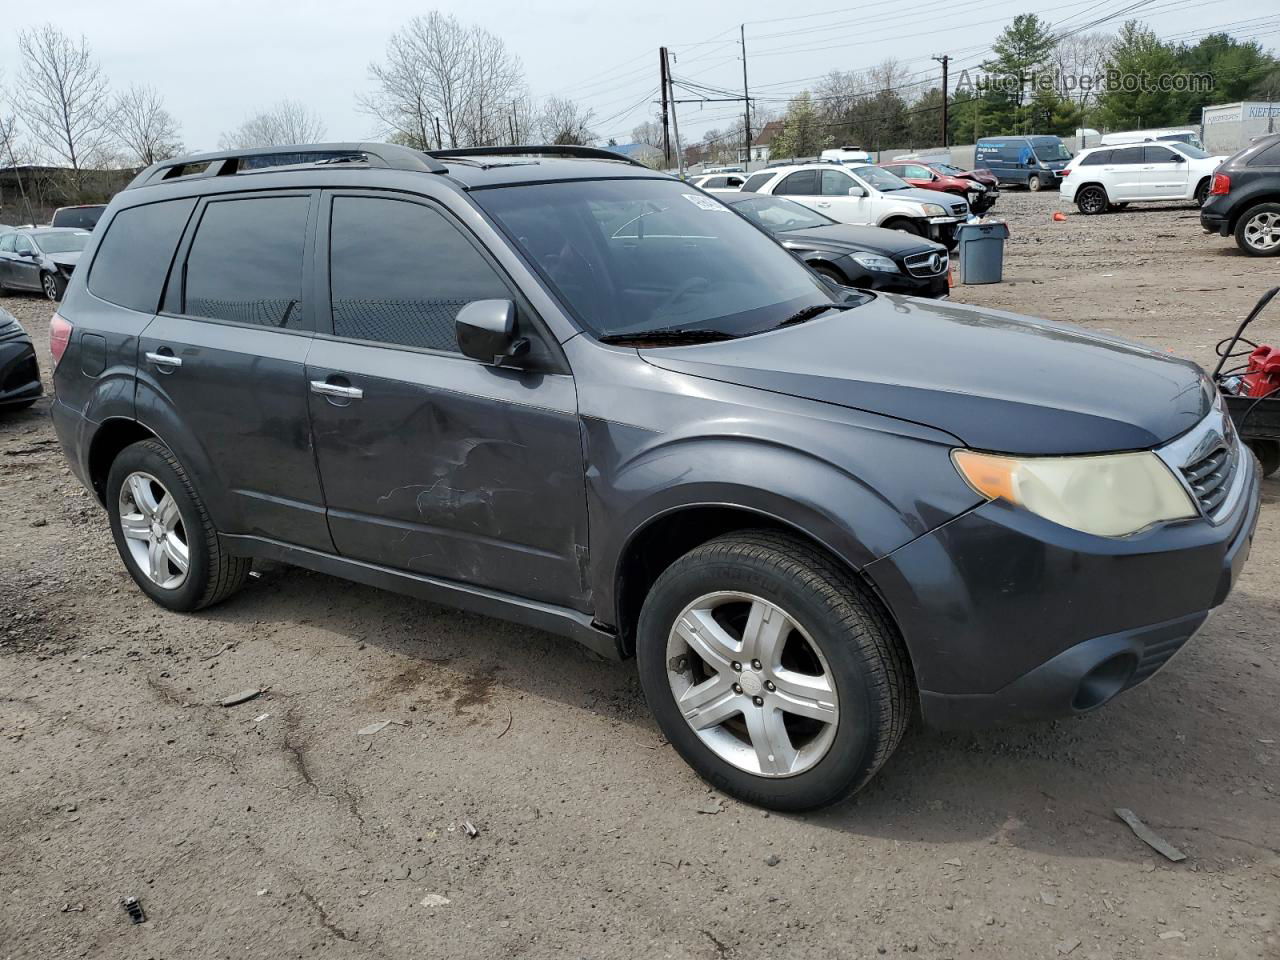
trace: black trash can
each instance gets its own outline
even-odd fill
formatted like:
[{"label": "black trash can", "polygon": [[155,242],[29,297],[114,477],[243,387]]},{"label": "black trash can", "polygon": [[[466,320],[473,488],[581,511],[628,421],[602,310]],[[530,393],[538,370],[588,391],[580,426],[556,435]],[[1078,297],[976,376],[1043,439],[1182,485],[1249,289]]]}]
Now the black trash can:
[{"label": "black trash can", "polygon": [[956,231],[961,281],[964,285],[998,283],[1002,280],[1004,242],[1009,236],[1008,226],[1002,222],[960,224]]}]

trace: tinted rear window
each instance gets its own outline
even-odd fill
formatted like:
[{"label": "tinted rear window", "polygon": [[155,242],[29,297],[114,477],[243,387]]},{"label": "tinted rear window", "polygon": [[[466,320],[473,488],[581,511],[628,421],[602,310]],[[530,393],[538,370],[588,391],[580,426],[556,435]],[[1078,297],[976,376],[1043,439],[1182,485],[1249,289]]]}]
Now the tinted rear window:
[{"label": "tinted rear window", "polygon": [[87,207],[83,208],[69,208],[56,211],[50,224],[55,227],[67,227],[80,228],[92,230],[100,219],[104,211],[104,207]]},{"label": "tinted rear window", "polygon": [[749,177],[742,188],[742,192],[757,192],[759,188],[771,180],[775,174],[772,173],[758,173]]},{"label": "tinted rear window", "polygon": [[187,258],[184,314],[265,326],[297,329],[302,326],[302,276],[309,198],[302,196],[284,196],[217,201],[206,206]]},{"label": "tinted rear window", "polygon": [[1248,166],[1280,166],[1280,139],[1270,146],[1258,153],[1248,161]]},{"label": "tinted rear window", "polygon": [[108,225],[106,235],[101,238],[88,281],[88,289],[97,297],[139,312],[154,313],[158,308],[164,283],[178,242],[195,204],[194,198],[161,202],[128,208],[116,214]]}]

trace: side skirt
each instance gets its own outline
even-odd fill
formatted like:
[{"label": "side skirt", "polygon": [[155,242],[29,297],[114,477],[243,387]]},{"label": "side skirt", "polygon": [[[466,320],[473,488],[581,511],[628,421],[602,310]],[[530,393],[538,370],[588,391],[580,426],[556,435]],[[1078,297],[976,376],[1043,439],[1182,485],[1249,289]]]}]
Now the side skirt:
[{"label": "side skirt", "polygon": [[569,609],[455,582],[411,573],[338,556],[261,537],[219,534],[226,549],[235,555],[284,563],[471,612],[502,619],[573,639],[609,660],[623,660],[618,636],[599,627],[586,615]]}]

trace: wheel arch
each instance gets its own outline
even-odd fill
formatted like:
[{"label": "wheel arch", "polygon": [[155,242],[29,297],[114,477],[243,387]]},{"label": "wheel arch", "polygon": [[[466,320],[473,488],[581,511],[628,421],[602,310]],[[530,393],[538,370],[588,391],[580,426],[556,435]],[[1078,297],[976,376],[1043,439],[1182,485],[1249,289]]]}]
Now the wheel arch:
[{"label": "wheel arch", "polygon": [[728,503],[703,502],[680,505],[656,514],[631,533],[618,556],[614,573],[614,606],[619,648],[624,656],[634,655],[635,631],[644,601],[653,585],[664,570],[689,551],[719,536],[745,530],[770,530],[793,537],[827,556],[866,586],[881,604],[892,622],[887,605],[872,582],[855,563],[822,538],[806,528],[765,509]]},{"label": "wheel arch", "polygon": [[157,439],[156,434],[134,419],[121,417],[113,417],[103,422],[95,433],[90,443],[87,464],[90,484],[99,502],[105,504],[105,491],[107,478],[112,464],[122,450],[134,443],[150,439]]}]

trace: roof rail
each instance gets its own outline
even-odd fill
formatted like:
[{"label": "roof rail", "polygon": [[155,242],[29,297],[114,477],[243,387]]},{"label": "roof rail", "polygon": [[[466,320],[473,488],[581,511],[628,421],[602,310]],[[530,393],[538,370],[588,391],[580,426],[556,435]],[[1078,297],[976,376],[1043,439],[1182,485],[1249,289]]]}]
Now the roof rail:
[{"label": "roof rail", "polygon": [[512,146],[490,146],[447,149],[428,151],[427,155],[437,159],[476,157],[529,156],[564,157],[615,161],[642,167],[646,165],[624,155],[602,148],[574,145],[514,145]]},{"label": "roof rail", "polygon": [[[426,153],[403,146],[380,143],[316,143],[227,150],[181,156],[152,165],[139,173],[126,189],[187,177],[212,177],[232,175],[242,172],[266,172],[287,165],[339,162],[349,158],[385,168],[433,173],[446,173],[446,168]],[[265,163],[257,158],[288,158],[287,163]],[[189,174],[184,172],[187,168],[200,166],[204,169]]]}]

